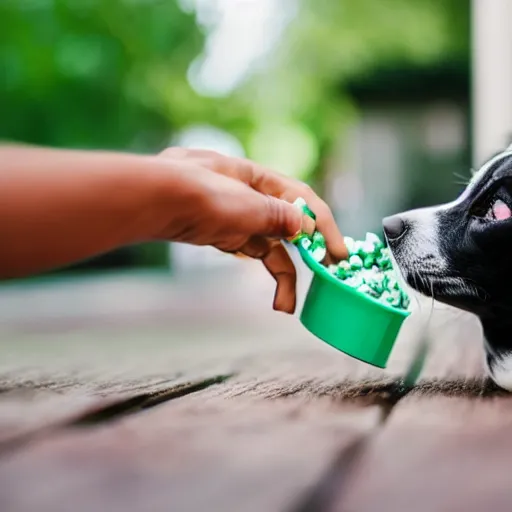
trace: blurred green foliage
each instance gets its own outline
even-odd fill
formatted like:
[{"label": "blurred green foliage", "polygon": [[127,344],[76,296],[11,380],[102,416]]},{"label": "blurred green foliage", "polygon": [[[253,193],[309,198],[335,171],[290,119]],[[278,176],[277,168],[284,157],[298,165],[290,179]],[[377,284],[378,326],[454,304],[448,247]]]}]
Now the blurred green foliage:
[{"label": "blurred green foliage", "polygon": [[[321,178],[322,163],[334,140],[358,112],[347,88],[349,82],[365,80],[369,73],[383,66],[428,66],[454,60],[467,60],[469,53],[469,0],[297,0],[295,16],[285,31],[277,47],[240,87],[226,98],[210,98],[198,95],[188,82],[187,73],[191,64],[203,51],[207,35],[192,12],[183,11],[177,0],[0,0],[0,138],[60,147],[101,148],[129,150],[140,152],[157,151],[167,144],[176,131],[195,124],[213,125],[234,134],[245,147],[249,156],[271,165],[295,167],[302,163],[303,178],[313,175]],[[154,260],[152,248],[144,257]]]},{"label": "blurred green foliage", "polygon": [[0,137],[56,146],[114,148],[148,151],[164,145],[173,131],[195,123],[207,123],[226,129],[238,137],[251,154],[251,140],[263,126],[297,124],[308,129],[320,149],[355,112],[350,97],[344,93],[344,82],[364,78],[366,73],[386,63],[421,65],[468,57],[469,49],[469,9],[467,0],[390,0],[386,2],[375,0],[298,0],[297,12],[276,50],[252,77],[229,98],[214,99],[198,96],[187,81],[187,71],[191,63],[202,51],[206,36],[192,14],[183,11],[176,0],[3,0],[0,4]]},{"label": "blurred green foliage", "polygon": [[202,105],[187,82],[186,73],[190,62],[203,48],[204,36],[198,28],[193,15],[184,13],[174,1],[140,2],[117,0],[3,0],[0,4],[0,110],[2,114],[0,137],[53,146],[124,149],[143,151],[152,150],[166,143],[172,131],[194,119]]}]

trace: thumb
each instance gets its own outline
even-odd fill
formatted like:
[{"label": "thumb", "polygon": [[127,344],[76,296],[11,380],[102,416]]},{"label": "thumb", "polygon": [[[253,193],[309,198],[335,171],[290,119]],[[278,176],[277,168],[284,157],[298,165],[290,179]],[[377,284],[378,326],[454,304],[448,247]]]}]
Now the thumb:
[{"label": "thumb", "polygon": [[[263,204],[254,222],[259,235],[268,237],[281,238],[289,238],[297,235],[303,228],[303,215],[302,211],[289,202],[267,195],[261,195]],[[308,218],[314,225],[314,220]]]}]

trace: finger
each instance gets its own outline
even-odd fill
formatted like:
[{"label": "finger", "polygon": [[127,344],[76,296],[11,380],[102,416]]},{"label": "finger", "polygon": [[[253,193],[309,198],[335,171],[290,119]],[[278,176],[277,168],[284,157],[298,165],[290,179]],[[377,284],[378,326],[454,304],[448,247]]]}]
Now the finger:
[{"label": "finger", "polygon": [[343,237],[337,226],[331,210],[325,202],[307,185],[291,178],[279,174],[247,160],[240,159],[237,166],[238,177],[259,192],[279,198],[291,203],[299,197],[303,197],[307,204],[317,217],[316,222],[317,229],[323,234],[326,240],[327,250],[334,260],[347,259],[348,253]]},{"label": "finger", "polygon": [[[202,151],[194,150],[193,154],[198,158],[205,158],[210,164],[206,166],[216,171],[245,183],[258,192],[292,203],[299,197],[303,197],[317,217],[316,222],[317,229],[325,236],[327,251],[334,262],[347,258],[348,254],[343,237],[337,226],[331,210],[327,205],[310,187],[295,179],[284,176],[247,159],[226,157],[210,151]],[[293,238],[300,230],[290,232],[296,221],[290,213],[276,211],[269,217],[275,223],[270,225],[260,234],[268,236],[281,236],[285,238]],[[309,233],[311,221],[303,219],[302,232]],[[281,208],[270,204],[270,208],[275,207],[277,211]]]},{"label": "finger", "polygon": [[275,310],[293,314],[295,308],[296,298],[295,300],[296,274],[294,266],[286,251],[279,241],[273,241],[260,237],[253,237],[237,251],[236,255],[263,260],[264,265],[276,281],[276,289],[273,306]]},{"label": "finger", "polygon": [[253,236],[237,251],[237,255],[242,253],[244,256],[256,259],[262,259],[266,257],[269,253],[271,249],[271,244],[270,240],[260,236]]},{"label": "finger", "polygon": [[298,197],[302,197],[306,202],[308,206],[314,213],[316,217],[316,229],[324,235],[327,251],[333,261],[337,261],[348,258],[348,251],[345,245],[343,236],[339,230],[331,210],[325,202],[308,186],[304,184],[296,185],[294,189],[289,189],[284,193],[283,198],[288,201],[293,201]]},{"label": "finger", "polygon": [[176,147],[172,146],[174,147],[169,147],[162,151],[159,155],[160,156],[167,158],[180,159],[185,158],[190,155],[190,150],[186,148],[180,147]]},{"label": "finger", "polygon": [[258,202],[253,209],[254,213],[250,219],[252,232],[257,235],[265,237],[285,239],[289,239],[298,235],[301,231],[304,224],[302,212],[290,203],[270,196],[266,196],[262,194],[258,194]]},{"label": "finger", "polygon": [[296,305],[296,270],[287,252],[281,243],[275,241],[271,243],[271,250],[263,260],[264,265],[276,281],[276,289],[273,306],[274,309],[280,311],[290,314],[294,313]]},{"label": "finger", "polygon": [[294,242],[299,234],[306,234],[311,236],[315,233],[316,229],[316,222],[309,216],[304,214],[302,217],[300,231],[292,236],[287,237],[286,240],[289,242]]},{"label": "finger", "polygon": [[348,251],[345,244],[343,236],[338,228],[332,212],[325,202],[318,197],[312,190],[308,197],[303,196],[310,209],[316,214],[316,227],[318,231],[322,233],[325,239],[327,251],[332,258],[337,261],[348,258]]}]

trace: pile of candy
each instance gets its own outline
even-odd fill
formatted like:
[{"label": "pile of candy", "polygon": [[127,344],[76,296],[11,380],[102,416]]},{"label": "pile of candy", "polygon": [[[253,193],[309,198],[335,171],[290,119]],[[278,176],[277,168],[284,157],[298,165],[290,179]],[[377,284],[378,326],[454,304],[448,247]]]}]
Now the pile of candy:
[{"label": "pile of candy", "polygon": [[[346,284],[354,288],[396,308],[405,310],[409,308],[409,299],[407,295],[400,287],[393,272],[389,251],[377,235],[368,232],[364,241],[356,241],[348,236],[344,238],[349,254],[349,259],[341,261],[338,265],[330,265],[328,268],[331,273]],[[312,236],[302,235],[302,244],[316,261],[322,262],[326,255],[326,246],[324,236],[317,230]],[[308,214],[302,201],[298,200],[295,204]]]},{"label": "pile of candy", "polygon": [[349,252],[349,259],[342,261],[337,265],[331,265],[328,270],[346,284],[381,301],[399,309],[408,309],[410,300],[407,295],[400,287],[393,273],[389,252],[377,235],[368,232],[364,241],[355,241],[349,237],[345,237],[345,243]]}]

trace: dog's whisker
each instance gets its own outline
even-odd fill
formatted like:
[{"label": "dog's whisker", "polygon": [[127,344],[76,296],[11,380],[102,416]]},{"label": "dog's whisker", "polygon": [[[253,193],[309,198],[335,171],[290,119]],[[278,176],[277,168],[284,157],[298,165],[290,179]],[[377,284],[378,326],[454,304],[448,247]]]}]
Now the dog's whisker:
[{"label": "dog's whisker", "polygon": [[415,289],[418,289],[417,278],[417,274],[415,273],[412,274],[413,284]]},{"label": "dog's whisker", "polygon": [[474,282],[475,281],[468,277],[463,277],[459,278],[464,282],[468,290],[468,293],[472,293],[476,295],[480,299],[485,302],[490,298],[489,293],[481,286]]},{"label": "dog's whisker", "polygon": [[456,184],[464,186],[466,186],[470,183],[471,179],[471,176],[465,176],[457,172],[453,172],[453,176],[456,178],[457,178]]}]

